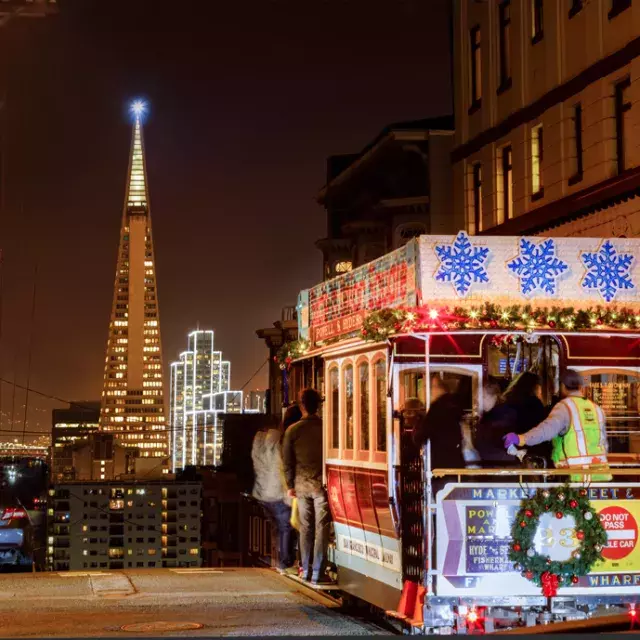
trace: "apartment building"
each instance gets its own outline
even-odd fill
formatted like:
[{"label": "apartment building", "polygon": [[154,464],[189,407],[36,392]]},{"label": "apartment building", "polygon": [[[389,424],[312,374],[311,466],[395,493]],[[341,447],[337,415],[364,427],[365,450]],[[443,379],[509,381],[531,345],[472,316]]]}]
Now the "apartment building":
[{"label": "apartment building", "polygon": [[73,482],[57,484],[50,490],[47,550],[48,568],[53,571],[177,567],[201,567],[200,553],[201,531],[201,482],[111,482]]},{"label": "apartment building", "polygon": [[454,0],[454,84],[456,135],[452,154],[455,215],[471,234],[632,237],[640,235],[640,151],[638,134],[640,122],[640,0]]}]

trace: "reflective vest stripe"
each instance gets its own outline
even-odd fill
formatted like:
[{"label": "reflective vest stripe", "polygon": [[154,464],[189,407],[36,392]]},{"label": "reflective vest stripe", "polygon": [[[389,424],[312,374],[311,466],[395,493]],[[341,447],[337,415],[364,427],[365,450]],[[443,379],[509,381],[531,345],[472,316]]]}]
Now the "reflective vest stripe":
[{"label": "reflective vest stripe", "polygon": [[566,405],[569,410],[571,418],[571,422],[573,429],[570,428],[569,432],[573,431],[575,435],[577,448],[581,456],[588,456],[588,451],[586,439],[581,420],[579,409],[575,401],[570,397],[566,399]]},{"label": "reflective vest stripe", "polygon": [[606,456],[602,455],[593,455],[589,456],[569,457],[564,460],[558,461],[555,466],[558,467],[562,467],[582,465],[603,464],[607,464]]}]

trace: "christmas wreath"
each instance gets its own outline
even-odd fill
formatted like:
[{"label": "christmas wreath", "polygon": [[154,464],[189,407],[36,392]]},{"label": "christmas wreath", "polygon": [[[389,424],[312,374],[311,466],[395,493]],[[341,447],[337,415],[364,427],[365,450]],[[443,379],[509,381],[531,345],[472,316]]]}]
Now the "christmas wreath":
[{"label": "christmas wreath", "polygon": [[[602,550],[607,542],[607,534],[590,502],[587,497],[588,493],[586,489],[577,489],[567,486],[538,490],[534,496],[523,500],[512,527],[512,544],[509,555],[517,570],[521,570],[524,577],[542,587],[543,595],[554,598],[559,587],[579,583],[579,577],[588,574],[596,562],[602,559]],[[540,522],[540,517],[548,513],[553,514],[556,518],[561,519],[566,516],[572,516],[575,521],[575,529],[569,530],[565,538],[574,549],[569,560],[561,562],[540,554],[534,549],[534,541]]]}]

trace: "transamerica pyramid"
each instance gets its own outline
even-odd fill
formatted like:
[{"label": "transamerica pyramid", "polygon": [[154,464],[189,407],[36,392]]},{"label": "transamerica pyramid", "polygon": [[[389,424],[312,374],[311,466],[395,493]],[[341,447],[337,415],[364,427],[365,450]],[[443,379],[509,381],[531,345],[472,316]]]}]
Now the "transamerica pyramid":
[{"label": "transamerica pyramid", "polygon": [[101,430],[114,433],[119,444],[128,447],[137,447],[141,457],[164,457],[168,455],[168,442],[163,389],[163,366],[154,252],[142,125],[142,118],[145,110],[143,102],[135,102],[132,108],[134,123],[115,279],[113,301],[106,354],[100,421]]}]

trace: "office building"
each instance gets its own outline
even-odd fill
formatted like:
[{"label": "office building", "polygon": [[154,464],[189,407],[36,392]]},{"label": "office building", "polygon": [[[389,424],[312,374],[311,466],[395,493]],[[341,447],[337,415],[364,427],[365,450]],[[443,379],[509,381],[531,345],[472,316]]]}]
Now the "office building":
[{"label": "office building", "polygon": [[170,482],[144,481],[140,482],[77,482],[56,484],[50,491],[48,518],[47,562],[52,571],[179,567],[197,567],[201,565],[200,554],[201,482]]},{"label": "office building", "polygon": [[454,51],[455,145],[452,152],[455,218],[473,234],[615,237],[635,237],[640,235],[640,151],[635,134],[640,120],[640,85],[636,80],[640,67],[640,3],[627,0],[507,0],[497,1],[454,0]]},{"label": "office building", "polygon": [[214,331],[197,329],[189,334],[187,351],[180,354],[180,359],[171,364],[170,393],[171,472],[190,466],[219,465],[222,452],[222,415],[230,413],[243,413],[243,391],[230,391],[231,363],[222,359],[222,353],[214,349]]},{"label": "office building", "polygon": [[166,457],[169,453],[163,389],[162,353],[155,263],[142,126],[143,104],[137,101],[133,108],[135,117],[119,246],[113,301],[106,356],[100,425],[101,430],[113,433],[123,447],[138,448],[142,457]]}]

